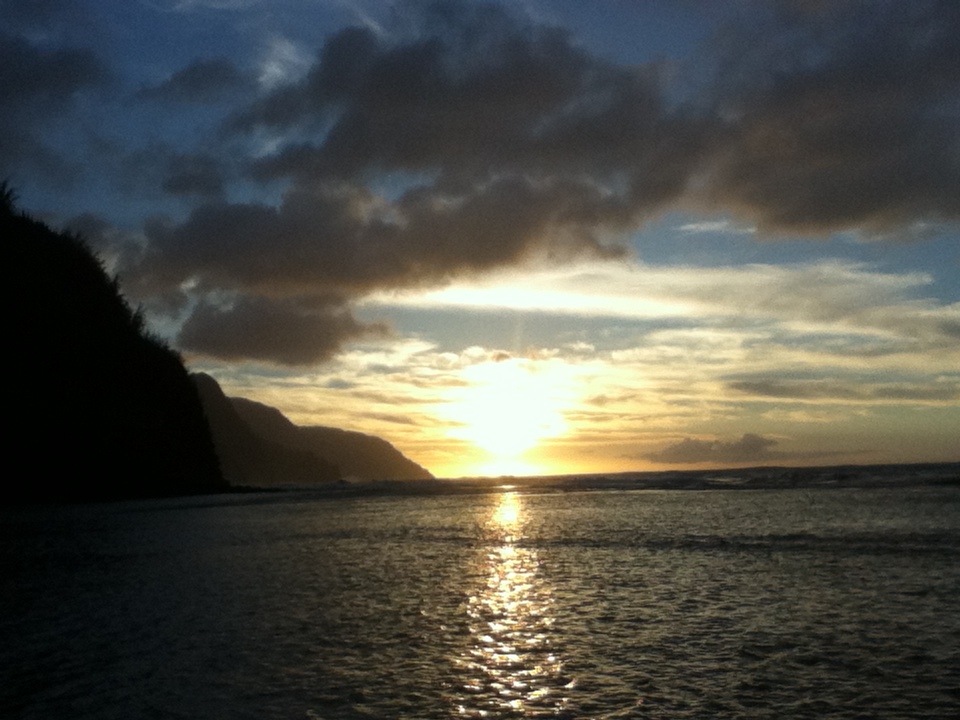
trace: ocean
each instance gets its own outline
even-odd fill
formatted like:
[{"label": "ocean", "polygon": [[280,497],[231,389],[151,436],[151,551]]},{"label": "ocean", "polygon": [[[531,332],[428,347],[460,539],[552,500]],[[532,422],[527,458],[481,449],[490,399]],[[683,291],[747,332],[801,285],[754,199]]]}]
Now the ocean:
[{"label": "ocean", "polygon": [[7,718],[299,718],[317,720],[376,718],[953,718],[960,714],[960,487],[954,468],[930,473],[843,474],[717,475],[554,479],[346,486],[320,491],[271,492],[66,507],[11,507],[0,509],[0,716]]}]

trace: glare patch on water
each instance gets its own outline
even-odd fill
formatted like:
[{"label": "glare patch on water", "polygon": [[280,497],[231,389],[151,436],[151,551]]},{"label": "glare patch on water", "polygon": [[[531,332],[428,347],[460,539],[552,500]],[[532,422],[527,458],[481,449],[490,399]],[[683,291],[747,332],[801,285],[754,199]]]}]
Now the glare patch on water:
[{"label": "glare patch on water", "polygon": [[538,717],[555,716],[570,705],[564,690],[573,685],[563,673],[563,662],[553,643],[554,599],[551,590],[539,573],[539,559],[535,550],[517,545],[523,537],[522,497],[514,492],[508,491],[501,494],[484,529],[489,542],[478,557],[477,577],[483,578],[475,592],[467,597],[463,607],[468,618],[469,636],[467,644],[453,661],[462,678],[451,698],[456,713],[462,717]]}]

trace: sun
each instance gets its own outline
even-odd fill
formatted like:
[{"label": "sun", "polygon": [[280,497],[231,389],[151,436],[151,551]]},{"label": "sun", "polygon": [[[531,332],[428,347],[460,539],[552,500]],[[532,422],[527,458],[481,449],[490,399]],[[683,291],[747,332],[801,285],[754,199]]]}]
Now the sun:
[{"label": "sun", "polygon": [[488,453],[487,462],[479,469],[482,474],[536,474],[538,468],[523,461],[520,456],[544,439],[562,435],[567,427],[561,412],[568,401],[569,373],[554,364],[521,358],[509,358],[472,365],[464,370],[463,377],[466,384],[452,393],[446,414],[453,423],[452,436],[469,442]]}]

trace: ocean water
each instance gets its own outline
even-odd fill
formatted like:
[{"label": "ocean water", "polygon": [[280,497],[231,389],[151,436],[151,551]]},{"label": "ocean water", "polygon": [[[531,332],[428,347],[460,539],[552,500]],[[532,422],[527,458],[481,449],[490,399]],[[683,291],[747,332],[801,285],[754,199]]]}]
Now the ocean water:
[{"label": "ocean water", "polygon": [[8,508],[0,511],[0,716],[8,718],[739,718],[956,718],[960,712],[960,486],[903,482],[894,486],[684,490],[558,489],[545,483],[534,487],[490,486],[475,492],[276,493],[59,508]]}]

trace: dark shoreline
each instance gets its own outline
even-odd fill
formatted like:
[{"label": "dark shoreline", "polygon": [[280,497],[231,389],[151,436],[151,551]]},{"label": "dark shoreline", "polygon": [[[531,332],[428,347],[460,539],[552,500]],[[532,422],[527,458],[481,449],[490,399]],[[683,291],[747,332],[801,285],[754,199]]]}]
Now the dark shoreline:
[{"label": "dark shoreline", "polygon": [[866,489],[960,485],[960,462],[890,465],[850,465],[805,467],[767,466],[740,468],[530,476],[439,478],[416,480],[384,480],[338,481],[308,485],[270,486],[232,486],[216,493],[173,494],[150,497],[98,497],[72,502],[17,502],[9,500],[1,506],[11,510],[19,508],[127,503],[136,506],[140,504],[200,507],[235,502],[254,504],[278,500],[355,498],[377,496],[431,496],[500,493],[506,491],[525,493],[551,493],[613,491],[706,491]]},{"label": "dark shoreline", "polygon": [[695,491],[722,490],[873,488],[933,485],[960,485],[960,462],[893,465],[849,465],[814,467],[757,467],[741,468],[532,476],[468,477],[450,479],[346,481],[310,486],[257,488],[253,487],[232,488],[228,493],[248,494],[265,493],[307,494],[311,496],[346,497],[377,495],[415,495],[480,494],[510,490],[520,492],[575,492],[597,490],[691,490]]}]

